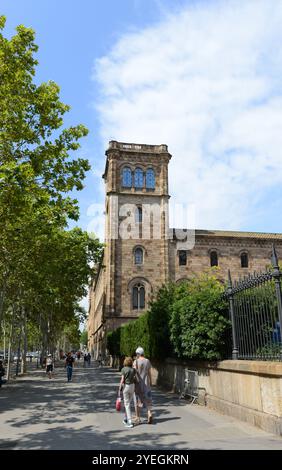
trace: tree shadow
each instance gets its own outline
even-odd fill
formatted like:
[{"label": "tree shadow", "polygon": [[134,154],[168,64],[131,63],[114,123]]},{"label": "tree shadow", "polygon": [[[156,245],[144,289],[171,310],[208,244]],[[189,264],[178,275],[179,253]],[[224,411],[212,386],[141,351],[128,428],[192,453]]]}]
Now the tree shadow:
[{"label": "tree shadow", "polygon": [[[129,430],[122,427],[117,429],[115,404],[118,388],[120,374],[106,367],[91,367],[89,368],[78,367],[73,370],[73,382],[67,383],[65,369],[61,367],[56,367],[54,379],[48,379],[43,370],[33,370],[30,376],[21,378],[1,391],[0,398],[0,412],[9,411],[19,409],[19,413],[13,417],[8,413],[9,418],[2,419],[3,427],[7,425],[21,430],[21,437],[17,440],[6,439],[1,441],[1,448],[32,449],[151,449],[187,449],[187,442],[179,440],[180,434],[176,432],[167,432],[153,433],[149,431],[158,424],[182,419],[178,416],[172,417],[168,407],[177,407],[181,406],[177,396],[152,388],[154,424],[137,426]],[[115,424],[112,429],[103,431],[99,430],[99,426],[95,425],[95,415],[106,414],[108,422],[112,419]],[[28,432],[24,435],[25,429],[33,425],[52,426],[52,428],[37,432]],[[93,426],[84,426],[83,421],[86,415],[90,420],[93,415]]]}]

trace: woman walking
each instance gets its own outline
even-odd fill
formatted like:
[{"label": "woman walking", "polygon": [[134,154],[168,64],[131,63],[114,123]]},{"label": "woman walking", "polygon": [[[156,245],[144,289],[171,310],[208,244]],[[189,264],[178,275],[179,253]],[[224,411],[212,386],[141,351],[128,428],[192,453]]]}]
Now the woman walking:
[{"label": "woman walking", "polygon": [[125,409],[126,415],[123,421],[125,427],[129,428],[133,428],[131,413],[131,402],[133,398],[134,394],[135,387],[134,382],[136,371],[132,366],[133,365],[133,361],[131,357],[126,357],[124,361],[124,366],[121,371],[121,379],[119,387],[119,395],[123,386],[123,393]]},{"label": "woman walking", "polygon": [[48,374],[50,380],[52,377],[53,368],[53,364],[52,355],[51,354],[48,354],[46,361],[46,374]]}]

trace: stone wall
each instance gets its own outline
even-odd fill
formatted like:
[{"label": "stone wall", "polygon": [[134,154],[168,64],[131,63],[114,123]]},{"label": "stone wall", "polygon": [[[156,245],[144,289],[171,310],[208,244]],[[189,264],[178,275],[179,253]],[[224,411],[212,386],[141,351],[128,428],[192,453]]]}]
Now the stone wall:
[{"label": "stone wall", "polygon": [[[174,281],[190,278],[201,273],[206,270],[210,269],[210,251],[216,251],[218,255],[218,267],[216,270],[219,278],[226,280],[228,275],[230,269],[233,280],[238,279],[245,276],[249,273],[264,271],[270,266],[272,244],[274,241],[277,250],[278,256],[281,260],[282,254],[282,240],[274,235],[272,238],[266,234],[264,239],[257,234],[249,235],[242,232],[238,232],[238,236],[232,236],[232,232],[229,233],[217,231],[206,231],[206,235],[202,234],[200,230],[196,230],[195,239],[195,247],[191,250],[187,250],[187,262],[186,266],[180,266],[178,257],[176,241],[171,241],[169,245],[169,256],[170,264],[169,269],[170,275],[170,279]],[[249,264],[247,268],[241,268],[241,253],[247,252]]]},{"label": "stone wall", "polygon": [[162,363],[153,361],[153,383],[180,394],[184,387],[185,369],[198,371],[200,394],[206,405],[218,411],[259,427],[265,430],[282,436],[282,363],[261,361],[237,361],[227,360],[216,363],[196,362],[182,362],[168,358]]}]

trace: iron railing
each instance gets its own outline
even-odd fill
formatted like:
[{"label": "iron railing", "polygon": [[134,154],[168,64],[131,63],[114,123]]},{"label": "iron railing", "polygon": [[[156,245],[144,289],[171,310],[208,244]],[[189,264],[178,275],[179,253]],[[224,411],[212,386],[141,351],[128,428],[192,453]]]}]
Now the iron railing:
[{"label": "iron railing", "polygon": [[273,268],[263,273],[256,273],[234,283],[232,283],[230,270],[228,274],[228,287],[223,296],[229,300],[229,311],[232,328],[232,359],[267,360],[282,360],[282,342],[281,338],[282,310],[281,280],[282,274],[279,268],[277,255],[273,244],[271,264]]}]

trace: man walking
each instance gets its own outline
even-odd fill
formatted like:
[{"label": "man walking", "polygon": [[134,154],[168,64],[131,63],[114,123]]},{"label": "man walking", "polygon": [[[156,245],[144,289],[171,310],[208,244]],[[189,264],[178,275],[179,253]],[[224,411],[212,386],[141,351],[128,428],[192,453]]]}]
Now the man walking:
[{"label": "man walking", "polygon": [[67,379],[69,383],[72,379],[73,366],[74,362],[74,358],[72,356],[71,352],[69,352],[66,358],[65,365],[65,366],[67,370]]},{"label": "man walking", "polygon": [[148,424],[152,424],[152,399],[151,390],[152,382],[151,369],[151,365],[150,360],[144,357],[144,349],[139,346],[136,350],[136,359],[134,362],[133,367],[138,371],[138,375],[143,383],[142,384],[142,396],[138,397],[138,394],[136,390],[136,414],[137,422],[140,422],[140,414],[138,404],[142,401],[145,406],[146,406],[148,414],[148,421],[147,419]]},{"label": "man walking", "polygon": [[88,353],[87,356],[88,367],[90,367],[91,361],[91,355],[92,354]]},{"label": "man walking", "polygon": [[5,374],[5,370],[2,360],[0,362],[0,388],[2,385],[2,383],[4,383],[2,378],[3,378]]}]

